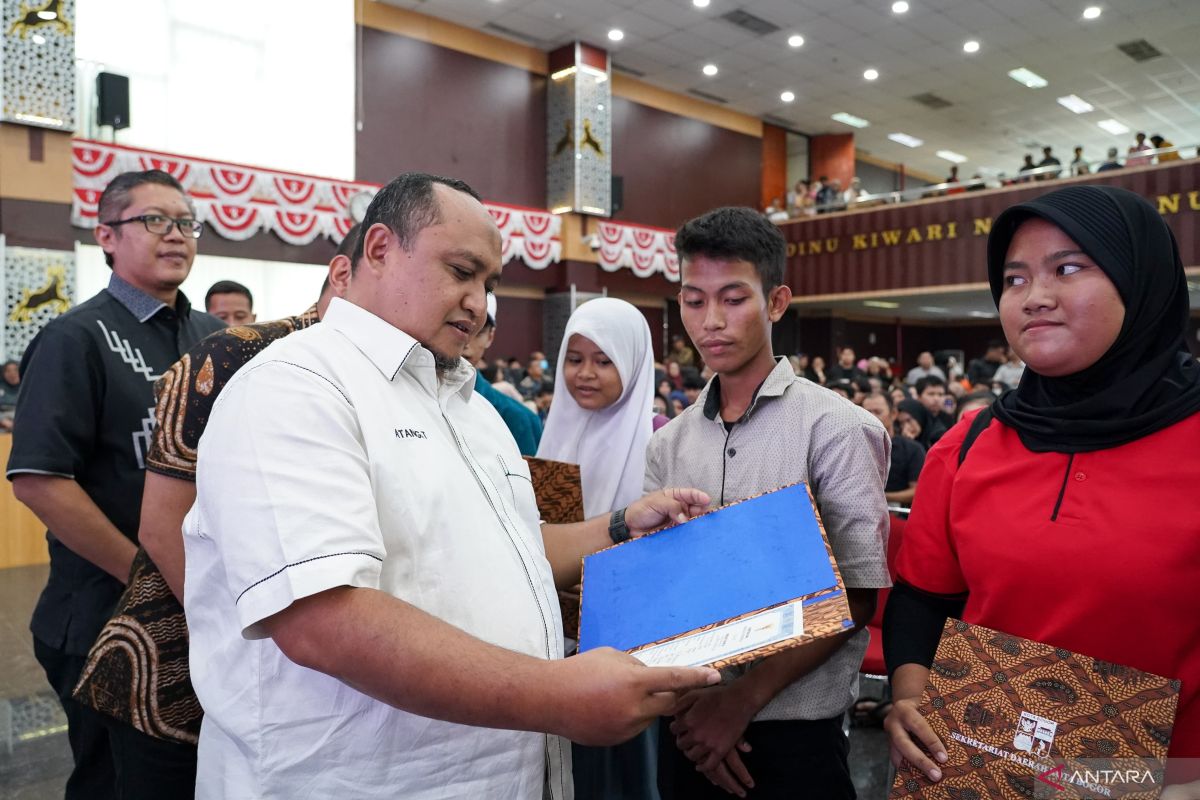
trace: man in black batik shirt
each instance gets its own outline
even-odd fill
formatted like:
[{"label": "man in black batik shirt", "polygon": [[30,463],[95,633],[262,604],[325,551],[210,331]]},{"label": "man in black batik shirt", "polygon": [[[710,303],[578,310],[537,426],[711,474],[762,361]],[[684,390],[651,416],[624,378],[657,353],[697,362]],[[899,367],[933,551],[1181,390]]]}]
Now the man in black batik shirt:
[{"label": "man in black batik shirt", "polygon": [[[144,737],[111,737],[103,716],[70,699],[86,656],[127,581],[135,552],[146,458],[154,417],[154,382],[197,341],[223,326],[218,320],[192,308],[178,288],[190,272],[201,227],[180,184],[167,173],[154,170],[119,174],[104,190],[94,235],[114,273],[107,289],[48,324],[28,347],[21,365],[23,383],[16,414],[19,419],[7,471],[15,495],[48,526],[50,574],[31,621],[35,653],[66,712],[75,766],[66,786],[66,798],[138,797],[137,782],[146,774],[169,769],[177,745]],[[171,786],[160,786],[159,796],[172,796]]]}]

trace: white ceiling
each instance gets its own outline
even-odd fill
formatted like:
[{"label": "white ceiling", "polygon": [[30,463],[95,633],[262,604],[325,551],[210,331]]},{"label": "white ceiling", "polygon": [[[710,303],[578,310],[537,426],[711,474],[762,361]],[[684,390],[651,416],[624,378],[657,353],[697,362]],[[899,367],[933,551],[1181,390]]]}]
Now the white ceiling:
[{"label": "white ceiling", "polygon": [[[757,117],[775,117],[806,134],[854,132],[860,151],[939,176],[951,165],[934,154],[946,148],[969,157],[959,170],[964,178],[983,168],[1015,173],[1027,151],[1040,160],[1040,146],[1051,145],[1065,165],[1075,145],[1084,145],[1086,158],[1100,160],[1110,145],[1125,151],[1137,130],[1161,134],[1177,145],[1200,143],[1200,0],[911,0],[907,14],[893,15],[890,0],[712,0],[707,9],[696,9],[690,0],[383,0],[388,3],[503,36],[492,24],[521,34],[509,37],[546,51],[578,38],[610,49],[614,64],[644,73],[642,80],[682,94],[695,89],[727,99],[729,107]],[[759,37],[720,18],[739,8],[781,27],[779,31]],[[1138,64],[1115,45],[1144,38],[1164,55]],[[1048,87],[1031,90],[1007,77],[1007,71],[1023,65],[1050,81]],[[1096,108],[1079,116],[1057,104],[1056,97],[1075,93]],[[954,104],[934,112],[908,98],[931,91]],[[871,127],[856,130],[829,119],[838,110],[868,119]],[[1131,133],[1115,137],[1096,127],[1096,121],[1112,117],[1129,126]],[[890,132],[903,132],[925,140],[924,146],[912,150],[885,138]],[[1080,14],[1090,4],[1104,9],[1099,19],[1085,22]],[[805,45],[794,50],[785,43],[793,32],[805,36]],[[982,44],[975,55],[965,55],[961,45],[970,38]],[[610,43],[606,33],[615,26],[625,31],[624,41]],[[719,74],[709,79],[700,73],[705,62],[718,65]],[[867,67],[877,68],[881,76],[871,83],[861,77]],[[796,93],[795,103],[783,104],[778,97],[784,89]]]}]

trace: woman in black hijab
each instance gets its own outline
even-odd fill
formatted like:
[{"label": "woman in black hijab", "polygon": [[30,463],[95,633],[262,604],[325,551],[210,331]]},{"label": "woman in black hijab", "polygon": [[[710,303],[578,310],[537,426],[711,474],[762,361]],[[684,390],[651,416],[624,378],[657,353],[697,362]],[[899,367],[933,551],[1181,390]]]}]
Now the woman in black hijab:
[{"label": "woman in black hijab", "polygon": [[[928,410],[919,400],[911,399],[906,399],[897,404],[897,433],[917,441],[927,452],[932,445],[933,426],[936,424]],[[913,430],[914,425],[920,430]]]},{"label": "woman in black hijab", "polygon": [[[884,617],[884,648],[895,700],[886,724],[895,761],[905,758],[936,781],[948,752],[917,710],[942,627],[947,616],[1182,681],[1169,755],[1174,759],[1200,759],[1200,606],[1194,590],[1200,576],[1200,368],[1184,343],[1190,303],[1176,240],[1155,208],[1136,194],[1110,186],[1070,186],[1008,209],[994,221],[988,244],[989,283],[1009,345],[1028,364],[1019,384],[988,408],[965,416],[928,454],[896,564],[897,578]],[[1182,797],[1200,797],[1200,783],[1177,789]],[[1169,783],[1200,777],[1169,772]],[[933,760],[913,742],[922,741]]]}]

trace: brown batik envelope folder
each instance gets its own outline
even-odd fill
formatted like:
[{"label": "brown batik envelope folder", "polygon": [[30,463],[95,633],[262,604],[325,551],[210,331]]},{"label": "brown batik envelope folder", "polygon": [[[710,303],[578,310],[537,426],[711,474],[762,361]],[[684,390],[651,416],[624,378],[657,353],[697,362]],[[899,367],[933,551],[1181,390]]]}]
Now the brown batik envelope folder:
[{"label": "brown batik envelope folder", "polygon": [[770,654],[839,633],[852,626],[844,585],[807,485],[799,483],[719,508],[690,520],[585,557],[580,637],[580,652],[605,645],[629,652],[649,665],[711,665],[719,668],[753,661]]},{"label": "brown batik envelope folder", "polygon": [[906,761],[899,769],[890,796],[943,800],[990,800],[994,798],[1157,798],[1178,702],[1180,682],[952,619],[946,623],[919,709],[948,750],[941,781],[933,783]]},{"label": "brown batik envelope folder", "polygon": [[[540,515],[544,523],[563,524],[583,521],[584,513],[580,466],[575,464],[532,457],[523,457],[529,468]],[[579,626],[580,600],[579,591],[558,591],[559,601],[565,636],[575,636]]]}]

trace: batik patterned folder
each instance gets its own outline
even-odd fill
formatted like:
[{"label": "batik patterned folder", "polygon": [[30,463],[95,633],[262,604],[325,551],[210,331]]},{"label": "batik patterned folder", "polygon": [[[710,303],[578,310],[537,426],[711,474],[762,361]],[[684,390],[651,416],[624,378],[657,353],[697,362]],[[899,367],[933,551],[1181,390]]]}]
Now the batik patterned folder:
[{"label": "batik patterned folder", "polygon": [[[583,521],[584,516],[580,467],[574,464],[531,457],[524,457],[530,470],[533,487],[541,518],[545,523],[558,524],[571,523]],[[559,599],[565,636],[575,637],[579,626],[580,598],[578,591],[559,591]]]},{"label": "batik patterned folder", "polygon": [[906,762],[899,768],[890,797],[930,800],[1024,800],[1028,798],[1158,798],[1178,700],[1180,682],[952,619],[947,621],[919,708],[947,748],[948,762],[941,766],[944,778],[935,784]]},{"label": "batik patterned folder", "polygon": [[605,645],[629,652],[650,665],[711,665],[719,668],[752,661],[770,654],[842,632],[852,624],[842,579],[807,485],[797,484],[722,507],[681,524],[600,551],[585,558],[580,636],[580,652]]}]

